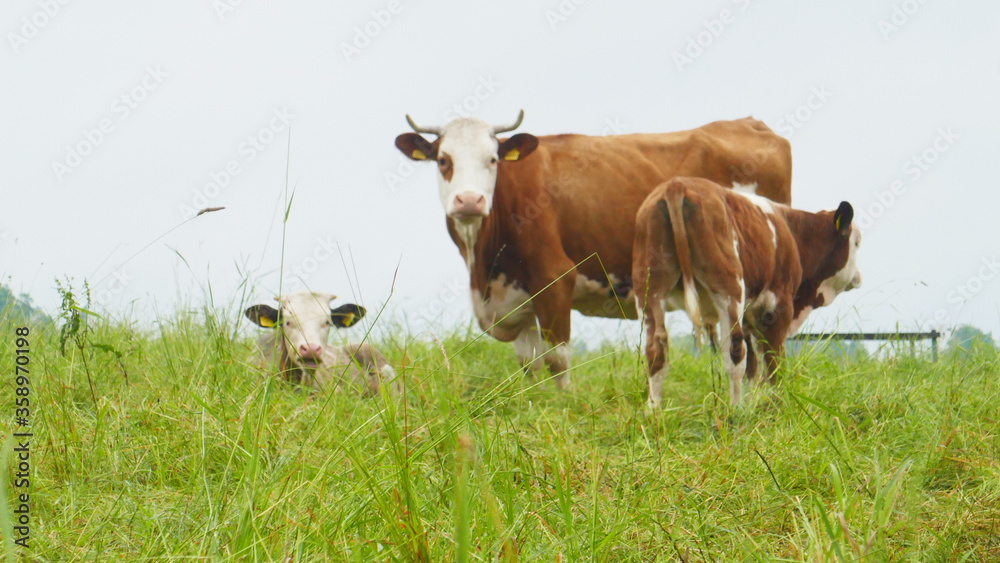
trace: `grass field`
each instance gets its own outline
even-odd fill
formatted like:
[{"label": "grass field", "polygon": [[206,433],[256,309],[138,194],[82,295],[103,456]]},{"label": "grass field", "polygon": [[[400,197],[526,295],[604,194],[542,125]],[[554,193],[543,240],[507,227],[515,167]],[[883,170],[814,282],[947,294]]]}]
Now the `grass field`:
[{"label": "grass field", "polygon": [[[29,549],[17,547],[14,554],[38,561],[246,560],[290,561],[1000,561],[1000,359],[994,351],[938,361],[903,354],[847,363],[810,351],[791,359],[780,386],[754,390],[739,409],[729,408],[717,359],[672,351],[672,374],[664,390],[665,410],[646,410],[643,363],[636,349],[608,347],[575,357],[574,392],[560,393],[552,382],[521,378],[511,347],[471,335],[450,336],[440,343],[408,340],[403,335],[378,341],[406,383],[402,400],[305,393],[260,371],[232,315],[194,313],[162,321],[154,331],[138,331],[125,322],[90,320],[91,333],[61,355],[58,330],[36,326],[31,334],[32,525]],[[3,326],[4,373],[14,373],[14,329]],[[14,427],[14,385],[8,376],[2,412],[9,428]],[[8,498],[14,493],[9,440],[5,466]],[[11,512],[2,513],[8,549]]]}]

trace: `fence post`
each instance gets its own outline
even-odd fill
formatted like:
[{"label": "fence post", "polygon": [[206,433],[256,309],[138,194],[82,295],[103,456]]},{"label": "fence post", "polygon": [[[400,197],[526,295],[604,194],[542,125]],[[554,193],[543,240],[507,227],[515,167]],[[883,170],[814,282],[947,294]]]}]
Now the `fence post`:
[{"label": "fence post", "polygon": [[936,330],[928,332],[906,332],[884,333],[802,333],[794,335],[789,339],[794,341],[813,340],[877,340],[890,341],[894,350],[899,351],[895,346],[903,340],[909,341],[911,354],[915,354],[915,344],[916,340],[932,339],[932,362],[938,362],[938,339],[944,335]]}]

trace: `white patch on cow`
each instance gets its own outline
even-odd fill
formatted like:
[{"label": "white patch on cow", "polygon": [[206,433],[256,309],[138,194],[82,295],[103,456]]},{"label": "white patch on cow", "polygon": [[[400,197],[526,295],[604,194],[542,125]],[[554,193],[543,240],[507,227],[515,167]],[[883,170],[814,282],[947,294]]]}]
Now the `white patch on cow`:
[{"label": "white patch on cow", "polygon": [[619,281],[614,275],[609,275],[606,280],[594,280],[577,273],[572,294],[572,304],[573,308],[588,316],[613,317],[621,317],[623,312],[627,314],[631,313],[627,304],[632,294],[620,300],[614,296],[612,288],[618,285]]},{"label": "white patch on cow", "polygon": [[529,372],[533,373],[541,370],[544,365],[544,361],[540,359],[542,354],[546,349],[546,345],[536,324],[522,331],[514,341],[514,346],[515,352],[522,366],[528,368]]},{"label": "white patch on cow", "polygon": [[713,300],[719,315],[719,320],[722,331],[721,335],[723,339],[721,343],[721,347],[724,365],[730,376],[730,390],[731,402],[734,406],[740,402],[743,390],[743,378],[745,374],[747,355],[745,349],[740,362],[732,362],[732,348],[741,344],[733,341],[732,330],[741,324],[741,319],[731,317],[729,311],[731,306],[742,315],[743,307],[743,299],[733,302],[729,296],[713,295]]},{"label": "white patch on cow", "polygon": [[773,221],[771,216],[768,216],[768,226],[771,232],[772,236],[772,240],[773,246],[776,251],[777,248],[777,237],[776,228]]},{"label": "white patch on cow", "polygon": [[494,126],[481,119],[473,117],[460,117],[449,122],[442,128],[441,141],[438,150],[439,157],[447,154],[452,160],[452,174],[450,180],[444,178],[439,169],[438,175],[440,199],[446,212],[450,217],[455,210],[455,197],[460,194],[471,194],[486,197],[485,214],[489,215],[496,186],[497,174],[496,160],[499,145],[493,131]]},{"label": "white patch on cow", "polygon": [[[832,276],[822,281],[817,289],[817,295],[822,297],[822,306],[829,305],[842,292],[861,287],[862,283],[862,275],[857,265],[857,252],[860,246],[862,236],[860,230],[853,226],[849,243],[849,255],[845,265]],[[796,334],[801,328],[813,310],[813,306],[805,306],[793,320],[789,327],[788,336]]]},{"label": "white patch on cow", "polygon": [[572,308],[586,315],[610,318],[624,318],[636,319],[641,316],[641,311],[634,315],[629,303],[636,299],[634,288],[630,287],[628,293],[623,297],[617,297],[614,293],[614,289],[620,286],[621,282],[617,276],[610,274],[604,280],[594,280],[577,273],[572,295]]},{"label": "white patch on cow", "polygon": [[806,306],[801,310],[797,316],[795,316],[789,326],[787,336],[796,335],[809,316],[813,309],[811,306]]},{"label": "white patch on cow", "polygon": [[[472,302],[474,311],[481,329],[503,340],[512,340],[521,332],[521,328],[534,313],[530,299],[531,295],[515,284],[509,284],[504,273],[489,282],[490,296],[489,300],[484,300],[482,294],[477,290],[472,290]],[[508,333],[515,329],[517,333]]]},{"label": "white patch on cow", "polygon": [[555,377],[556,383],[561,389],[565,390],[569,389],[571,383],[569,369],[571,358],[571,349],[567,344],[561,343],[548,350],[543,357],[550,371]]},{"label": "white patch on cow", "polygon": [[818,289],[818,294],[823,297],[823,305],[828,305],[842,292],[860,287],[862,283],[862,276],[857,264],[857,252],[859,248],[861,239],[861,232],[856,228],[852,228],[849,244],[849,254],[845,265],[832,276],[822,281]]},{"label": "white patch on cow", "polygon": [[771,290],[765,290],[758,295],[753,304],[753,307],[757,312],[762,313],[774,312],[777,307],[777,297]]},{"label": "white patch on cow", "polygon": [[[745,283],[742,277],[738,277],[737,280],[740,290],[740,295],[739,297],[740,303],[745,303],[745,299],[746,292],[745,287]],[[743,317],[743,310],[741,307],[740,311],[740,315],[739,322],[742,323]]]},{"label": "white patch on cow", "polygon": [[[741,303],[745,302],[745,284],[744,280],[741,275],[737,277],[737,282],[740,288],[740,293],[739,298]],[[734,251],[738,261],[740,256],[739,251],[739,246],[738,237],[734,232],[734,236],[733,243]],[[741,317],[742,315],[742,308],[741,310]],[[742,322],[742,319],[739,321]]]},{"label": "white patch on cow", "polygon": [[470,273],[472,272],[475,261],[475,246],[481,224],[481,219],[469,223],[455,222],[454,227],[466,250],[465,255],[465,262]]},{"label": "white patch on cow", "polygon": [[766,198],[756,194],[756,184],[752,184],[751,187],[746,186],[736,183],[733,187],[733,191],[749,200],[763,212],[768,215],[775,214],[774,206],[779,205]]},{"label": "white patch on cow", "polygon": [[665,363],[664,367],[648,378],[648,387],[649,393],[647,405],[651,409],[658,409],[662,403],[662,389],[664,380],[666,376],[667,367]]},{"label": "white patch on cow", "polygon": [[573,300],[581,299],[586,297],[590,297],[594,295],[599,295],[606,296],[609,290],[607,286],[598,281],[590,279],[582,275],[578,274],[575,283],[572,296]]}]

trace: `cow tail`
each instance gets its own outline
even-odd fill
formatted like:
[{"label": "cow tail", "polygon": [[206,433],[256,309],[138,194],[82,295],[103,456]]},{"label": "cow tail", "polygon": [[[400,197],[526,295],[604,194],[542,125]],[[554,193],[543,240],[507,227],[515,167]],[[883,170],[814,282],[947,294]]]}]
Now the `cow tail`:
[{"label": "cow tail", "polygon": [[667,186],[665,201],[661,200],[660,205],[661,212],[666,211],[663,218],[672,226],[677,261],[681,270],[684,296],[684,307],[690,319],[696,328],[700,328],[703,324],[697,297],[697,291],[693,278],[693,272],[690,247],[683,215],[684,193],[683,186],[672,183]]}]

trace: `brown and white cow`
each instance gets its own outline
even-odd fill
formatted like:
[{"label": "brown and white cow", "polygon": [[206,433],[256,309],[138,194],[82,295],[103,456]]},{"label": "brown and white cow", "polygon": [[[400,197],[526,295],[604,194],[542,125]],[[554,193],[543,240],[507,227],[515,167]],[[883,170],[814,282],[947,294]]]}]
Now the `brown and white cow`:
[{"label": "brown and white cow", "polygon": [[[524,111],[510,126],[495,126],[475,117],[456,118],[440,128],[419,127],[407,116],[410,126],[417,132],[398,135],[394,144],[409,158],[437,163],[439,194],[445,211],[448,231],[469,268],[473,307],[480,326],[499,341],[512,342],[523,367],[533,370],[541,366],[533,360],[541,356],[561,387],[569,387],[570,313],[573,308],[587,315],[637,319],[632,303],[631,274],[635,214],[643,200],[658,183],[678,175],[707,177],[724,185],[756,183],[759,194],[780,202],[790,202],[791,158],[789,143],[760,122],[751,118],[714,122],[695,129],[671,133],[595,137],[569,134],[536,137],[522,132],[505,139],[496,136],[519,127]],[[432,142],[418,133],[437,135]]]},{"label": "brown and white cow", "polygon": [[383,355],[367,343],[338,346],[327,345],[331,328],[348,328],[366,315],[366,309],[353,303],[331,308],[335,295],[325,293],[301,292],[274,298],[281,304],[279,310],[264,304],[250,306],[244,314],[257,325],[274,330],[264,336],[257,342],[268,366],[277,363],[282,376],[290,381],[320,390],[338,389],[345,383],[362,389],[365,394],[378,394],[382,384],[395,380],[395,372]]},{"label": "brown and white cow", "polygon": [[744,374],[753,379],[756,369],[755,340],[763,354],[768,380],[772,382],[786,337],[798,329],[813,308],[829,304],[839,293],[861,286],[861,276],[856,261],[862,233],[852,224],[853,208],[843,201],[837,210],[813,213],[797,210],[739,190],[728,190],[711,181],[699,178],[675,178],[654,188],[637,213],[633,274],[637,304],[645,319],[650,408],[660,406],[667,356],[667,333],[664,319],[667,299],[680,300],[695,326],[721,323],[723,359],[730,376],[730,394],[733,405],[740,401]]}]

